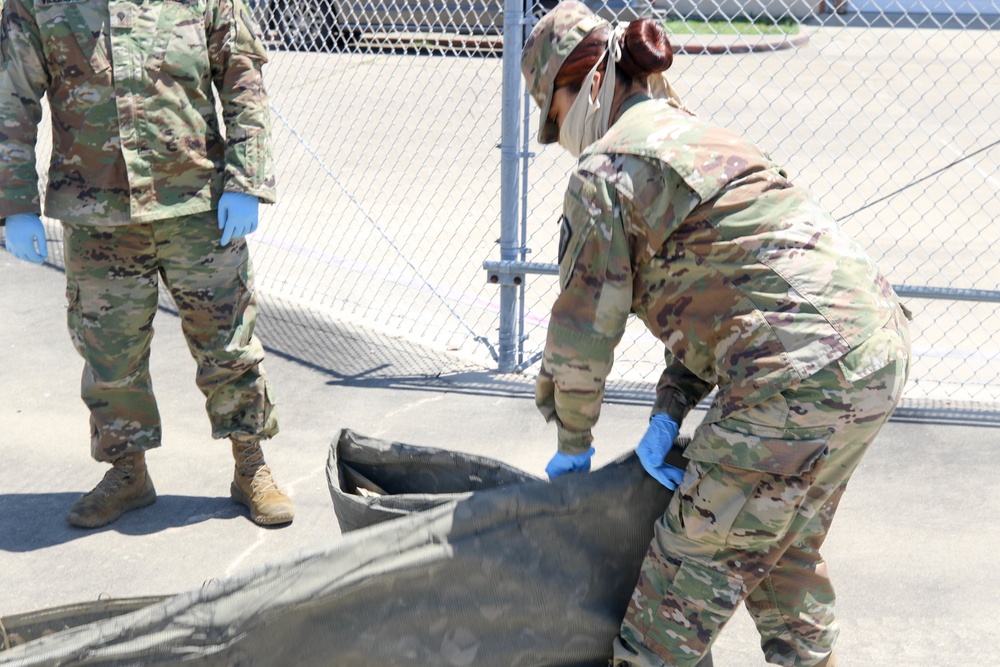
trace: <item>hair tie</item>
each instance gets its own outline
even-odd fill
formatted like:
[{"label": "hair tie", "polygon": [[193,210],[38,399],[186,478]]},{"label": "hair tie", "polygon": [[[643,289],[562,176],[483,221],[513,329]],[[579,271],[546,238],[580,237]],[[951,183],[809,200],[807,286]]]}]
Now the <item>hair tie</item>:
[{"label": "hair tie", "polygon": [[613,35],[609,41],[608,49],[615,62],[620,62],[622,56],[624,36],[630,22],[625,22],[617,25],[614,29]]}]

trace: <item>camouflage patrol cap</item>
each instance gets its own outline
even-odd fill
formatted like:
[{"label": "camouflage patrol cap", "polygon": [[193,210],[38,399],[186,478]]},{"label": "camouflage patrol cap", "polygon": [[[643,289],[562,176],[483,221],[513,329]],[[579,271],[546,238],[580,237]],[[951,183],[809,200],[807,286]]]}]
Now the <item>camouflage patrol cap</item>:
[{"label": "camouflage patrol cap", "polygon": [[529,92],[541,109],[541,116],[538,141],[544,145],[558,140],[558,127],[548,119],[555,78],[566,59],[582,40],[594,31],[610,24],[590,10],[585,4],[576,0],[564,0],[547,13],[535,26],[523,48],[521,67]]}]

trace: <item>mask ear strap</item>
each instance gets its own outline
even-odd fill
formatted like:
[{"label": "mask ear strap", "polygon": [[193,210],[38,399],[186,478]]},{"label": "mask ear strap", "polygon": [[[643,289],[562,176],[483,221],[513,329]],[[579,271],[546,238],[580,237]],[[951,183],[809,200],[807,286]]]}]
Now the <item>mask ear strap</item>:
[{"label": "mask ear strap", "polygon": [[609,129],[611,120],[610,116],[616,88],[616,63],[620,61],[621,55],[621,38],[624,34],[624,29],[628,24],[626,23],[615,28],[614,32],[609,40],[607,50],[602,58],[608,58],[602,83],[597,95],[597,100],[600,104],[599,132],[602,137]]}]

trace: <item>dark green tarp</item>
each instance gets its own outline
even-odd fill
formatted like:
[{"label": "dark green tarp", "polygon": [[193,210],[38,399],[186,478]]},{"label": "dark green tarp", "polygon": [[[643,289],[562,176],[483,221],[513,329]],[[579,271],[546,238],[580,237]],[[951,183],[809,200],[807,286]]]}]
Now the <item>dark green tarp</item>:
[{"label": "dark green tarp", "polygon": [[0,652],[1,665],[140,665],[182,662],[224,666],[453,667],[605,666],[656,521],[669,501],[669,492],[648,476],[632,453],[592,473],[563,476],[551,483],[492,460],[451,451],[391,443],[342,430],[332,444],[327,469],[334,507],[345,534],[298,558],[274,563],[172,597],[102,602],[0,618],[6,638],[27,642]]}]

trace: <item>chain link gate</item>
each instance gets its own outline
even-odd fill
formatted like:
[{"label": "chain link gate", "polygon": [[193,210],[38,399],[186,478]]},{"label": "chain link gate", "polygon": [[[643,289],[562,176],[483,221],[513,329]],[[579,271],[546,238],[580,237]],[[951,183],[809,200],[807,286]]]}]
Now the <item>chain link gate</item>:
[{"label": "chain link gate", "polygon": [[488,237],[497,227],[498,206],[495,182],[500,160],[495,148],[499,140],[500,41],[502,13],[484,6],[468,11],[393,2],[353,4],[322,0],[258,1],[253,7],[268,45],[270,62],[264,68],[272,104],[279,204],[263,208],[261,229],[250,239],[262,292],[332,311],[337,317],[361,321],[370,326],[490,360],[489,323],[496,319],[496,307],[471,256],[487,256],[493,249]]}]

